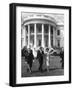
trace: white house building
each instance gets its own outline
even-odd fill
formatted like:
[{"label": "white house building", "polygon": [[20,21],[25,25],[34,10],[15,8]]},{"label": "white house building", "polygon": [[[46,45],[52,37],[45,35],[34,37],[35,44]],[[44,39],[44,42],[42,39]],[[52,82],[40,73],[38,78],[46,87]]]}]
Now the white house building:
[{"label": "white house building", "polygon": [[21,18],[22,18],[21,21],[22,25],[21,26],[21,48],[25,47],[23,46],[27,46],[29,47],[31,43],[34,48],[37,48],[41,46],[44,48],[48,47],[51,48],[51,47],[54,48],[59,48],[64,47],[64,23],[63,18],[64,18],[62,14],[62,16],[58,15],[52,15],[54,14],[50,15],[39,14],[35,14],[25,15],[23,14]]}]

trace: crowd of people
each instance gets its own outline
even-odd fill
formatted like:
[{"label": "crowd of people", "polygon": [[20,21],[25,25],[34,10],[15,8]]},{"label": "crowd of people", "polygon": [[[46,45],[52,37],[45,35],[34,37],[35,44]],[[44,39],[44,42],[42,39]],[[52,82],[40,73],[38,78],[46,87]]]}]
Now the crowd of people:
[{"label": "crowd of people", "polygon": [[[28,48],[26,47],[28,46],[24,46],[24,48],[22,50],[22,57],[26,58],[25,59],[25,60],[29,66],[29,71],[32,72],[32,65],[33,61],[38,60],[39,64],[39,71],[42,72],[43,72],[43,67],[42,69],[43,63],[44,59],[45,60],[46,68],[47,72],[49,72],[50,58],[49,60],[50,56],[50,52],[49,48],[46,48],[45,51],[45,53],[43,47],[39,47],[39,49],[37,51],[34,47],[34,51],[33,49],[30,48],[32,47]],[[62,57],[61,63],[62,61],[62,69],[64,66],[64,53],[62,51],[60,54],[61,59]]]},{"label": "crowd of people", "polygon": [[[42,69],[43,61],[45,59],[46,62],[46,66],[47,66],[47,71],[49,71],[49,48],[46,48],[45,54],[43,48],[41,47],[38,50],[35,50],[35,47],[33,51],[31,48],[28,48],[26,46],[22,49],[22,57],[25,57],[25,61],[27,62],[28,65],[29,65],[29,71],[32,72],[32,69],[31,68],[32,68],[32,63],[33,63],[33,61],[38,60],[39,63],[39,70],[41,72],[44,70]],[[35,50],[35,51],[34,51]]]}]

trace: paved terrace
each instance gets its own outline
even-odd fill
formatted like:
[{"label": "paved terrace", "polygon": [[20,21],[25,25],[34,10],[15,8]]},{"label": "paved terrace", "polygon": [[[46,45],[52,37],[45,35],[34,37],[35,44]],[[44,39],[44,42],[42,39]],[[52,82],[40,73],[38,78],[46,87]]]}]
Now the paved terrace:
[{"label": "paved terrace", "polygon": [[38,71],[39,65],[38,59],[37,61],[36,59],[34,63],[33,61],[32,68],[32,72],[31,74],[28,70],[28,67],[26,63],[25,62],[24,58],[22,58],[22,68],[21,66],[22,70],[22,77],[36,76],[52,76],[63,75],[64,74],[64,70],[62,69],[61,68],[61,61],[60,63],[61,58],[58,56],[50,56],[50,63],[49,72],[45,71],[46,67],[45,62],[43,64],[43,69],[44,71],[42,73]]}]

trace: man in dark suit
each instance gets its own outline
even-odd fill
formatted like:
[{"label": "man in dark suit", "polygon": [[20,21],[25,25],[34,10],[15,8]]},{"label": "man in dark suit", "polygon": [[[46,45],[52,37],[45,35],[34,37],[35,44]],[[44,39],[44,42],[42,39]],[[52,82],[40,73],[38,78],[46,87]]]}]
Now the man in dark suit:
[{"label": "man in dark suit", "polygon": [[34,57],[33,54],[32,50],[29,48],[28,51],[28,62],[30,69],[30,73],[31,71],[32,65]]},{"label": "man in dark suit", "polygon": [[25,61],[27,61],[28,55],[27,47],[25,45],[24,48],[22,50],[22,57],[26,58],[25,59]]},{"label": "man in dark suit", "polygon": [[42,67],[43,63],[43,58],[44,52],[42,48],[41,46],[37,53],[37,58],[39,62],[40,66],[39,64],[39,71],[43,72],[41,71],[43,71]]}]

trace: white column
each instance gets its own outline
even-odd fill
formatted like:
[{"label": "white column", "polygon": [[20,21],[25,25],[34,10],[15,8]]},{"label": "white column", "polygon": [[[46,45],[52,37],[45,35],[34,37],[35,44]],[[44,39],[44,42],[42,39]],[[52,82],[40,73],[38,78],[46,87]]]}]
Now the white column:
[{"label": "white column", "polygon": [[28,47],[29,49],[30,41],[30,25],[28,25]]},{"label": "white column", "polygon": [[56,40],[57,34],[57,28],[56,26],[55,35],[55,47],[57,47],[57,38]]},{"label": "white column", "polygon": [[49,24],[48,28],[49,26],[48,30],[49,28],[49,32],[48,35],[49,33],[48,41],[49,39],[48,43],[48,47],[51,48],[51,26]]},{"label": "white column", "polygon": [[36,24],[34,24],[34,46],[36,49],[37,45],[37,35]]},{"label": "white column", "polygon": [[53,27],[53,45],[55,48],[55,27]]},{"label": "white column", "polygon": [[21,34],[22,38],[22,49],[25,45],[26,47],[26,28],[27,27],[23,26],[22,31],[22,36]]},{"label": "white column", "polygon": [[42,46],[44,49],[44,24],[42,24]]}]

